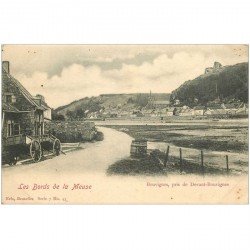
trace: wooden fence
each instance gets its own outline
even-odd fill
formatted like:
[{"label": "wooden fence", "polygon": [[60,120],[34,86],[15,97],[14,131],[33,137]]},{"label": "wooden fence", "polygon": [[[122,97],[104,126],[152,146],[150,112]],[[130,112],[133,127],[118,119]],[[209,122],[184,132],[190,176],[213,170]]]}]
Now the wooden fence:
[{"label": "wooden fence", "polygon": [[[199,164],[200,168],[200,172],[204,175],[206,173],[206,169],[204,153],[202,149],[200,152],[200,160]],[[179,148],[179,164],[180,172],[186,171],[185,170],[185,164],[182,162],[185,160],[183,156],[183,152],[182,148]],[[165,152],[164,163],[164,168],[166,168],[169,160],[170,154],[170,147],[168,144],[167,149]],[[229,162],[229,156],[227,155],[225,155],[225,167],[224,169],[228,175],[229,171],[230,173]],[[223,168],[220,168],[220,170],[222,169],[223,171]]]}]

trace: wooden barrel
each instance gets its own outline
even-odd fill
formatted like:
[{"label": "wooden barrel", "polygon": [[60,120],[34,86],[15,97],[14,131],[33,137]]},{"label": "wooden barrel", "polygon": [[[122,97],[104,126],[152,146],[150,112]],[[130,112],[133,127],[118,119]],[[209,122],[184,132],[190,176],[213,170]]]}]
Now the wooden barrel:
[{"label": "wooden barrel", "polygon": [[137,138],[137,140],[133,140],[131,144],[130,155],[133,157],[143,157],[147,155],[147,140],[143,139],[138,140]]}]

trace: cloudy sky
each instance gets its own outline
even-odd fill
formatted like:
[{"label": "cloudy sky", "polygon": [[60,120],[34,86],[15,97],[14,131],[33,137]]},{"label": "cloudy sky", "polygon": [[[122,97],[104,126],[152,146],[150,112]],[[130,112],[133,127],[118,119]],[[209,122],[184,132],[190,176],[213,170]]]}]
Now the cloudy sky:
[{"label": "cloudy sky", "polygon": [[75,100],[88,96],[96,96],[103,93],[121,93],[152,92],[159,92],[169,93],[181,85],[184,81],[192,79],[204,73],[204,69],[213,65],[213,61],[218,61],[224,65],[231,65],[242,62],[248,62],[248,47],[244,45],[143,45],[35,45],[6,45],[2,47],[2,60],[6,60],[10,62],[10,72],[16,78],[34,95],[38,93],[44,95],[48,104],[53,108],[70,103]]}]

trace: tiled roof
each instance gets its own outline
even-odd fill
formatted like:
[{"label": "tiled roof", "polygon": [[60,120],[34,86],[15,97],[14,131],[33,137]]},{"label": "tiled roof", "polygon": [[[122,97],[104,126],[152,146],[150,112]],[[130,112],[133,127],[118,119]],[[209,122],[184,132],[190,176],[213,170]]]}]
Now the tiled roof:
[{"label": "tiled roof", "polygon": [[6,112],[12,112],[19,113],[20,111],[16,108],[10,104],[4,103],[2,103],[2,110]]},{"label": "tiled roof", "polygon": [[[8,80],[16,86],[27,100],[33,105],[38,108],[44,110],[44,108],[36,103],[33,98],[31,94],[25,89],[21,83],[5,71],[5,69],[2,69],[3,74],[5,74],[6,75]],[[6,79],[5,77],[4,81]]]},{"label": "tiled roof", "polygon": [[167,112],[173,112],[175,108],[173,107],[171,107],[167,109]]},{"label": "tiled roof", "polygon": [[6,112],[17,113],[26,113],[31,111],[25,110],[20,110],[15,107],[9,103],[7,103],[3,102],[2,105],[2,111]]},{"label": "tiled roof", "polygon": [[205,108],[205,106],[198,106],[194,107],[194,110],[204,110]]},{"label": "tiled roof", "polygon": [[214,105],[210,105],[206,108],[211,109],[222,109],[224,108],[220,105],[222,104],[212,104]]},{"label": "tiled roof", "polygon": [[225,108],[228,109],[232,109],[239,108],[244,105],[242,104],[244,103],[231,103],[229,104],[224,104]]},{"label": "tiled roof", "polygon": [[180,112],[183,113],[188,113],[192,112],[192,109],[188,108],[183,108],[183,110],[182,108]]}]

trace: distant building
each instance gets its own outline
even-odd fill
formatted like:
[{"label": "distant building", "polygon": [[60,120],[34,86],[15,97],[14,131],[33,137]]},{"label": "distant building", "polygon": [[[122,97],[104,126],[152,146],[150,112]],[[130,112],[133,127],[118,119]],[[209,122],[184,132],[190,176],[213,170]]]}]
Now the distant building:
[{"label": "distant building", "polygon": [[137,110],[133,111],[131,115],[129,116],[131,117],[135,117],[133,118],[138,117],[143,117],[144,116],[142,112],[140,110]]},{"label": "distant building", "polygon": [[213,67],[209,67],[205,69],[205,74],[214,73],[216,72],[223,67],[221,63],[218,62],[214,62],[214,66]]},{"label": "distant building", "polygon": [[179,99],[175,99],[174,104],[175,105],[179,105],[180,104],[180,100]]},{"label": "distant building", "polygon": [[183,106],[179,113],[179,116],[193,116],[194,114],[194,110],[190,108],[187,106]]},{"label": "distant building", "polygon": [[197,106],[192,109],[194,110],[193,113],[196,117],[197,116],[203,116],[205,111],[205,106]]},{"label": "distant building", "polygon": [[234,103],[228,104],[224,104],[225,109],[227,114],[247,114],[246,108],[246,104],[245,104],[241,102],[242,103]]},{"label": "distant building", "polygon": [[182,108],[180,107],[175,107],[173,111],[173,115],[175,116],[179,116],[180,112]]},{"label": "distant building", "polygon": [[226,112],[225,108],[223,104],[211,104],[209,105],[208,105],[204,113],[204,115],[225,115],[226,113]]},{"label": "distant building", "polygon": [[166,112],[167,114],[167,116],[173,116],[174,114],[174,109],[176,108],[172,107],[169,107]]}]

